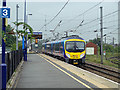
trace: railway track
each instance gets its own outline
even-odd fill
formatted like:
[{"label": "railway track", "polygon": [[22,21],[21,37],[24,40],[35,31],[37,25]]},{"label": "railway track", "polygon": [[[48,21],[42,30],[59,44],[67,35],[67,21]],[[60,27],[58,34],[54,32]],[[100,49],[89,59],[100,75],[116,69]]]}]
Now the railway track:
[{"label": "railway track", "polygon": [[85,66],[77,66],[81,68],[89,71],[99,75],[112,80],[116,82],[120,83],[120,72],[118,71],[111,70],[103,67],[91,64],[87,63],[86,62]]}]

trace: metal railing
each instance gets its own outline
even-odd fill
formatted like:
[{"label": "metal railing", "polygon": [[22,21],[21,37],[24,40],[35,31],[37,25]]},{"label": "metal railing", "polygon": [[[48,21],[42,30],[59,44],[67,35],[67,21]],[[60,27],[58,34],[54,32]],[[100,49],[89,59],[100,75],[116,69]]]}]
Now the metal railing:
[{"label": "metal railing", "polygon": [[15,71],[17,67],[22,60],[23,56],[23,51],[21,50],[15,50],[17,51],[13,51],[6,53],[6,56],[5,61],[7,65],[7,82],[8,82],[12,75]]}]

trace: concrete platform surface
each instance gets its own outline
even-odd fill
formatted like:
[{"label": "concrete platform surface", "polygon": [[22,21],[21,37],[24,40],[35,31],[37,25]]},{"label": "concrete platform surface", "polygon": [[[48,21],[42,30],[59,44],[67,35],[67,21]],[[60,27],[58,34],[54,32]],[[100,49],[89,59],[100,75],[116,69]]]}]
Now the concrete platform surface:
[{"label": "concrete platform surface", "polygon": [[24,62],[24,64],[20,74],[20,76],[16,82],[15,86],[17,87],[15,88],[97,88],[96,86],[91,83],[88,82],[68,71],[51,63],[45,59],[39,56],[40,55],[32,54],[28,54],[28,61],[26,62]]},{"label": "concrete platform surface", "polygon": [[40,54],[38,55],[42,56],[47,59],[56,64],[69,71],[81,78],[91,83],[100,88],[107,88],[112,89],[110,88],[114,89],[112,88],[120,89],[120,84],[118,84],[118,83],[113,81],[100,76],[90,72],[82,69],[73,65],[66,63],[57,59],[44,54]]}]

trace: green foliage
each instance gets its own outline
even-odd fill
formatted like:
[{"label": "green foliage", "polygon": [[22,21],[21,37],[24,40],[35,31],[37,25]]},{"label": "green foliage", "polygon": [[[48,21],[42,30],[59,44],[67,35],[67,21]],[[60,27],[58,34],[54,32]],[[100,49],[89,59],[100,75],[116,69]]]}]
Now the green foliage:
[{"label": "green foliage", "polygon": [[[86,62],[89,62],[101,64],[101,56],[99,54],[98,57],[95,55],[86,55]],[[111,67],[118,68],[118,64],[111,63],[111,60],[105,60],[105,56],[103,59],[103,65],[110,66]],[[107,53],[110,55],[112,53]],[[115,60],[114,59],[114,61],[115,61]],[[116,59],[116,61],[117,61],[117,60]]]},{"label": "green foliage", "polygon": [[11,48],[11,51],[15,51],[16,49],[16,43],[14,43]]},{"label": "green foliage", "polygon": [[88,41],[98,45],[100,47],[101,44],[100,39],[101,38],[96,38],[98,39],[94,38],[96,39],[90,40]]},{"label": "green foliage", "polygon": [[[18,22],[20,23],[12,22],[17,26],[18,26],[22,25],[24,30],[16,30],[16,31],[18,34],[18,39],[21,35],[22,38],[24,34],[25,37],[28,33],[27,30],[30,30],[28,31],[32,34],[30,34],[30,39],[34,39],[32,37],[33,33],[33,29],[27,24],[23,22]],[[16,50],[16,42],[15,44],[16,40],[16,37],[15,40],[12,44],[11,50],[13,51]],[[19,42],[18,44],[18,48],[21,49],[22,49],[22,42]],[[11,38],[11,40],[12,40],[12,39]]]},{"label": "green foliage", "polygon": [[6,28],[6,45],[7,47],[11,47],[16,41],[16,37],[10,34],[7,33],[11,32],[12,28],[9,24]]},{"label": "green foliage", "polygon": [[[16,49],[16,43],[14,43],[11,48],[11,51],[15,51]],[[22,42],[18,42],[18,49],[22,49]]]},{"label": "green foliage", "polygon": [[[103,50],[105,50],[107,52],[113,52],[117,53],[120,52],[120,46],[117,46],[113,47],[113,45],[107,44],[103,44]],[[99,47],[98,46],[98,51],[100,51],[101,41],[100,43],[100,38],[96,39],[96,38],[92,40],[90,40],[88,41],[98,45]]]},{"label": "green foliage", "polygon": [[28,31],[32,34],[30,35],[33,35],[33,31],[32,27],[27,24],[23,22],[18,22],[20,23],[13,22],[14,24],[18,26],[23,25],[23,29],[25,30],[20,30],[16,32],[21,36],[24,35],[24,36],[28,35],[27,29],[28,30],[30,30]]},{"label": "green foliage", "polygon": [[103,46],[103,49],[107,51],[105,52],[112,52],[113,48],[113,46],[108,44],[107,44]]},{"label": "green foliage", "polygon": [[117,46],[113,47],[113,45],[105,44],[107,45],[104,45],[103,49],[107,51],[105,52],[113,52],[117,53],[120,52],[120,46]]}]

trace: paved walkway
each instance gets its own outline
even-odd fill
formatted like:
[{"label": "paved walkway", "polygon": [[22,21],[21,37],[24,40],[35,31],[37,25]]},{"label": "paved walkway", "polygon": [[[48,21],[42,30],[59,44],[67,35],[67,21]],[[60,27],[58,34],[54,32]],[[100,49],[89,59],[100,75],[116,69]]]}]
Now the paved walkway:
[{"label": "paved walkway", "polygon": [[59,70],[51,64],[39,56],[35,54],[29,54],[28,57],[28,61],[24,63],[23,68],[21,72],[20,78],[19,79],[17,83],[16,81],[16,86],[17,84],[16,88],[86,88],[85,86],[79,83],[75,80],[70,77],[66,74]]}]

